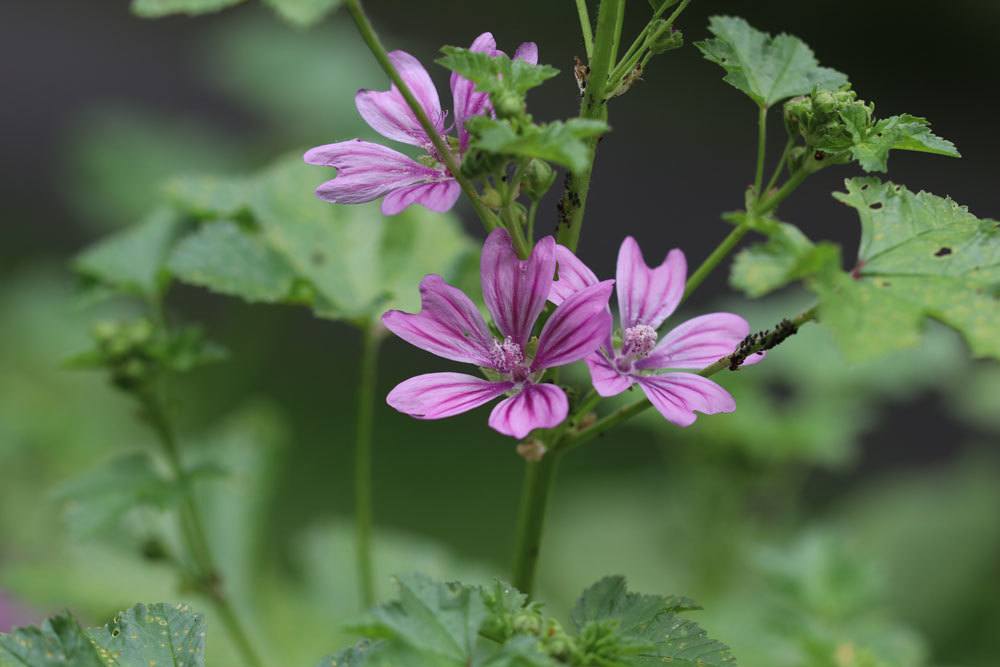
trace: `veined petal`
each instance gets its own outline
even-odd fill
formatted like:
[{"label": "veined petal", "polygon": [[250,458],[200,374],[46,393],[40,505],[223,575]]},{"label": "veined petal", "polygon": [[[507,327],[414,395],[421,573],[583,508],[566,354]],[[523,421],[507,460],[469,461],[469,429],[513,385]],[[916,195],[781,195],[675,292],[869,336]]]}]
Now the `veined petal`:
[{"label": "veined petal", "polygon": [[441,172],[427,167],[392,149],[373,143],[357,139],[316,147],[304,154],[305,163],[334,167],[338,170],[337,177],[320,185],[316,191],[317,196],[332,203],[353,204],[371,201],[380,197],[393,190],[439,179],[443,177]]},{"label": "veined petal", "polygon": [[469,411],[493,399],[507,391],[513,386],[511,382],[493,382],[467,374],[445,372],[420,375],[406,380],[395,387],[387,397],[387,403],[395,409],[416,418],[429,420],[445,418]]},{"label": "veined petal", "polygon": [[[385,137],[405,143],[426,147],[431,145],[431,141],[396,86],[392,85],[389,91],[360,90],[355,99],[357,110],[370,126]],[[417,59],[404,51],[392,51],[388,57],[429,118],[439,134],[444,133],[444,119],[437,91],[427,72]]]},{"label": "veined petal", "polygon": [[609,339],[613,323],[608,307],[614,281],[608,280],[586,288],[568,297],[555,310],[545,324],[539,336],[537,351],[531,367],[533,371],[566,364],[582,359],[594,352]]},{"label": "veined petal", "polygon": [[686,276],[686,261],[682,251],[675,249],[670,251],[662,264],[652,269],[648,267],[634,238],[626,237],[619,251],[617,267],[617,292],[622,328],[629,328],[641,323],[655,329],[675,310],[683,295]]},{"label": "veined petal", "polygon": [[620,373],[612,361],[602,352],[598,351],[586,357],[585,361],[589,369],[593,386],[599,395],[606,397],[614,396],[628,389],[635,381],[631,375]]},{"label": "veined petal", "polygon": [[[682,368],[701,369],[732,353],[743,339],[748,335],[750,328],[745,319],[735,314],[722,312],[708,314],[690,319],[677,326],[663,337],[651,353],[645,358],[635,363],[639,369],[655,369]],[[760,360],[762,355],[750,355],[744,363],[751,364]]]},{"label": "veined petal", "polygon": [[692,373],[669,373],[655,376],[639,376],[635,378],[653,405],[669,421],[680,426],[690,426],[696,419],[695,411],[707,414],[712,414],[735,411],[735,401],[728,391],[709,379]]},{"label": "veined petal", "polygon": [[557,306],[574,293],[599,282],[597,277],[592,270],[588,267],[570,250],[564,246],[557,245],[555,251],[557,266],[557,279],[553,281],[548,299]]},{"label": "veined petal", "polygon": [[519,439],[526,437],[535,428],[553,428],[564,421],[568,413],[568,401],[564,391],[554,384],[526,384],[521,391],[499,403],[493,410],[489,419],[489,426],[500,433]]},{"label": "veined petal", "polygon": [[481,257],[481,278],[484,300],[497,326],[503,334],[525,349],[535,322],[545,305],[551,286],[555,269],[554,240],[550,235],[537,242],[528,260],[518,259],[507,230],[498,228],[489,235],[484,245]]},{"label": "veined petal", "polygon": [[[452,73],[450,81],[454,106],[455,122],[460,142],[460,148],[464,151],[468,143],[468,133],[465,129],[465,121],[470,117],[487,113],[490,109],[489,97],[487,93],[475,91],[475,85],[472,81],[460,76],[456,73]],[[469,51],[486,53],[492,56],[498,53],[493,35],[488,31],[478,36],[469,47]]]},{"label": "veined petal", "polygon": [[382,212],[386,215],[396,215],[412,204],[418,204],[436,212],[445,212],[452,209],[462,190],[456,180],[448,178],[440,181],[409,186],[391,191],[385,198],[382,204]]},{"label": "veined petal", "polygon": [[415,314],[392,310],[385,313],[382,318],[384,325],[397,336],[418,347],[443,358],[483,366],[490,366],[490,352],[494,340],[476,305],[459,289],[447,284],[440,276],[431,274],[425,277],[420,283],[421,311]]},{"label": "veined petal", "polygon": [[536,43],[532,42],[526,42],[519,45],[515,53],[514,60],[522,60],[536,66],[538,62],[538,48]]}]

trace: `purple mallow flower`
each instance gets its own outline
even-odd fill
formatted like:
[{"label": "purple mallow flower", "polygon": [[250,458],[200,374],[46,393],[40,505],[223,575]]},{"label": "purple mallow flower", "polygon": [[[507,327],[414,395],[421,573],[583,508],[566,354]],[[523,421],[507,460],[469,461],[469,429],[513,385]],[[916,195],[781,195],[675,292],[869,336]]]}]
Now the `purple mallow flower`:
[{"label": "purple mallow flower", "polygon": [[[304,157],[306,163],[337,168],[337,177],[320,185],[315,192],[322,199],[337,204],[354,204],[368,202],[383,197],[382,213],[393,216],[415,203],[434,211],[443,212],[452,208],[460,194],[460,186],[442,162],[429,137],[395,85],[387,91],[359,90],[355,99],[358,112],[371,127],[384,137],[422,148],[428,155],[419,162],[388,147],[358,139],[320,146],[307,151]],[[402,50],[389,53],[390,60],[418,101],[439,135],[447,141],[446,113],[442,110],[437,91],[427,72],[417,59]],[[458,137],[458,157],[462,156],[469,145],[465,123],[468,118],[492,112],[488,94],[475,91],[475,83],[453,73],[450,82],[455,109],[455,127]],[[499,55],[492,33],[487,32],[476,38],[469,50]],[[537,46],[533,43],[524,43],[518,47],[514,57],[537,64]]]},{"label": "purple mallow flower", "polygon": [[446,359],[468,363],[482,368],[488,379],[452,372],[425,374],[408,379],[394,388],[386,398],[389,406],[419,419],[439,419],[466,412],[502,395],[508,396],[492,410],[488,424],[500,433],[521,439],[534,429],[555,427],[567,417],[568,403],[565,393],[557,385],[541,382],[546,369],[585,359],[601,346],[612,323],[608,305],[614,281],[593,282],[564,299],[547,320],[535,341],[531,333],[551,291],[556,267],[555,242],[551,236],[539,240],[527,261],[518,259],[507,232],[501,228],[491,232],[484,245],[481,260],[481,281],[485,304],[502,339],[494,336],[472,299],[436,275],[427,275],[420,284],[422,310],[415,314],[389,310],[381,320],[390,331],[414,345]]},{"label": "purple mallow flower", "polygon": [[[735,401],[727,391],[714,382],[697,374],[666,369],[701,369],[732,353],[749,331],[749,325],[742,317],[729,313],[713,313],[687,320],[660,338],[656,330],[674,311],[682,299],[686,278],[686,260],[680,249],[671,250],[662,264],[652,269],[647,266],[636,241],[630,236],[623,241],[618,256],[616,282],[622,332],[620,343],[615,346],[610,318],[604,333],[602,346],[586,358],[595,390],[602,396],[615,396],[637,383],[661,414],[668,420],[680,426],[688,426],[696,420],[695,411],[710,414],[735,411]],[[563,303],[582,290],[598,283],[596,275],[567,248],[556,246],[559,280],[553,282],[550,299],[555,304]],[[761,355],[752,355],[745,363],[755,363],[761,359]]]},{"label": "purple mallow flower", "polygon": [[7,633],[16,627],[27,626],[36,621],[35,615],[17,604],[2,591],[0,591],[0,633]]}]

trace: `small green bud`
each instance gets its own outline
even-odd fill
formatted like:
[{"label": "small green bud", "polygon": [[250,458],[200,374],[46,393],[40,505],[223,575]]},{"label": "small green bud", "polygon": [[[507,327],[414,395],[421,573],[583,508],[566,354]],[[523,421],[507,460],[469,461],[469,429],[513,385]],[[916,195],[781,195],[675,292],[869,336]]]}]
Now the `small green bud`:
[{"label": "small green bud", "polygon": [[108,342],[116,336],[119,330],[119,327],[117,323],[112,321],[103,321],[96,324],[93,329],[93,337],[99,342]]},{"label": "small green bud", "polygon": [[657,54],[681,48],[684,44],[684,37],[682,32],[674,29],[664,20],[658,19],[654,28],[650,33],[650,37],[647,41],[647,46],[652,53]]},{"label": "small green bud", "polygon": [[512,620],[512,626],[515,632],[525,634],[537,635],[541,632],[542,626],[542,620],[538,614],[527,612],[522,612],[515,615]]},{"label": "small green bud", "polygon": [[493,105],[498,118],[504,119],[522,117],[526,111],[526,104],[523,98],[513,93],[505,92],[492,98]]},{"label": "small green bud", "polygon": [[498,191],[489,186],[486,186],[483,191],[480,197],[483,204],[489,208],[496,210],[499,210],[503,204],[502,198]]},{"label": "small green bud", "polygon": [[543,197],[553,184],[556,178],[556,174],[552,167],[545,161],[535,158],[530,161],[525,172],[522,182],[522,188],[525,194],[530,198],[537,201]]},{"label": "small green bud", "polygon": [[460,169],[463,175],[471,179],[479,178],[496,172],[504,165],[505,159],[501,156],[491,153],[486,152],[473,148],[467,152],[462,161]]}]

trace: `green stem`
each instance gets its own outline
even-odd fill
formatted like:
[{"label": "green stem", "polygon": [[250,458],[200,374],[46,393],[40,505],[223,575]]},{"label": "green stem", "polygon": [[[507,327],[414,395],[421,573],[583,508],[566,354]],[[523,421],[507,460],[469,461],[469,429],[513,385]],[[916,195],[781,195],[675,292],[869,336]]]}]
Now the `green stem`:
[{"label": "green stem", "polygon": [[[643,57],[643,48],[647,43],[649,32],[656,20],[663,14],[669,3],[664,2],[654,13],[650,20],[630,46],[621,60],[614,68],[609,78],[616,87],[618,81],[629,72],[633,70],[635,66]],[[690,3],[691,0],[683,0],[660,27],[660,33],[668,31],[680,15]]]},{"label": "green stem", "polygon": [[759,196],[764,197],[775,185],[787,161],[789,154],[794,146],[796,141],[790,137],[787,142],[777,165],[768,182]]},{"label": "green stem", "polygon": [[514,587],[529,596],[533,588],[541,542],[548,499],[555,476],[559,455],[555,450],[547,452],[539,461],[527,462],[517,522],[517,533],[512,578]]},{"label": "green stem", "polygon": [[757,215],[764,215],[774,210],[782,202],[797,189],[808,176],[817,169],[812,169],[807,166],[793,173],[780,189],[771,195],[762,199],[759,206],[753,211]]},{"label": "green stem", "polygon": [[196,566],[199,585],[213,603],[230,636],[236,645],[246,663],[252,667],[262,667],[262,663],[223,588],[210,547],[200,509],[197,503],[190,475],[184,465],[175,433],[160,399],[152,388],[136,394],[143,406],[146,418],[158,437],[171,470],[181,490],[182,503],[179,516],[181,528],[190,558]]},{"label": "green stem", "polygon": [[[607,431],[641,413],[652,405],[648,399],[643,398],[621,408],[598,420],[590,426],[565,434],[559,443],[558,449],[550,452],[564,454],[597,437],[602,435]],[[717,361],[709,366],[701,370],[698,374],[704,377],[708,377],[724,369],[730,368],[733,359],[738,353],[734,353]],[[813,307],[791,320],[791,325],[796,330],[807,322],[817,319],[817,308]],[[762,337],[760,342],[743,350],[744,358],[748,354],[764,349],[767,345],[767,337]]]},{"label": "green stem", "polygon": [[362,332],[362,349],[359,376],[355,450],[355,501],[356,559],[361,599],[365,608],[371,607],[375,601],[372,547],[373,505],[372,476],[372,459],[374,408],[376,392],[378,350],[381,338],[377,325],[368,324]]},{"label": "green stem", "polygon": [[461,174],[459,162],[408,86],[403,80],[389,58],[388,54],[366,14],[359,0],[345,0],[345,4],[355,23],[361,36],[379,64],[397,88],[432,143],[438,156],[444,163],[450,173],[457,181],[472,204],[487,231],[492,231],[498,224],[496,216],[484,205],[472,183]]},{"label": "green stem", "polygon": [[686,300],[733,249],[750,229],[749,215],[740,224],[735,227],[700,265],[688,279],[682,300]]},{"label": "green stem", "polygon": [[534,239],[535,222],[539,205],[539,200],[532,200],[529,204],[527,215],[527,237],[530,239]]},{"label": "green stem", "polygon": [[758,116],[758,134],[757,157],[754,184],[754,196],[759,199],[762,195],[761,190],[763,179],[766,151],[767,116],[768,108],[760,104]]},{"label": "green stem", "polygon": [[576,6],[579,18],[583,40],[588,61],[592,58],[593,50],[593,37],[591,24],[587,4],[587,0],[576,0]]},{"label": "green stem", "polygon": [[[621,30],[621,19],[625,0],[602,0],[599,9],[589,76],[581,104],[579,117],[592,120],[607,120],[606,97],[608,78]],[[587,167],[577,174],[569,174],[560,206],[560,218],[558,222],[557,238],[560,243],[575,251],[578,245],[596,152],[597,138],[589,140],[590,159]]]}]

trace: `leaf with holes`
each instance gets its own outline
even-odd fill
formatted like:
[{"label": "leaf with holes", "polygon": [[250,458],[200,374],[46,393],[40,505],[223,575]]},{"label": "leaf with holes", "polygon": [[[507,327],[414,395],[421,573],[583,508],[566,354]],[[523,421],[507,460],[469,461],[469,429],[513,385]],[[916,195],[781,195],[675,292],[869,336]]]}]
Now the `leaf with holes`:
[{"label": "leaf with holes", "polygon": [[634,645],[647,645],[639,653],[622,657],[622,665],[649,665],[667,663],[692,667],[719,666],[733,667],[735,660],[727,646],[708,637],[705,631],[692,621],[681,618],[678,613],[700,609],[698,605],[688,598],[672,596],[646,595],[628,592],[624,577],[615,576],[604,578],[585,590],[573,609],[571,616],[573,624],[582,636],[589,626],[612,623],[619,638]]},{"label": "leaf with holes", "polygon": [[761,106],[769,107],[784,99],[809,93],[815,89],[835,89],[847,82],[847,77],[838,71],[820,66],[811,49],[797,37],[781,34],[773,37],[752,27],[741,17],[715,16],[710,19],[709,29],[715,37],[695,43],[706,59],[723,67],[727,73],[724,80],[748,95]]},{"label": "leaf with holes", "polygon": [[830,328],[848,358],[867,359],[894,349],[917,345],[925,318],[937,319],[961,333],[975,356],[1000,357],[1000,222],[979,219],[954,201],[924,192],[914,194],[904,187],[872,178],[857,178],[846,181],[847,193],[836,193],[835,198],[858,211],[862,228],[861,243],[856,266],[850,274],[836,269],[820,274],[811,286],[820,296],[820,322]]}]

